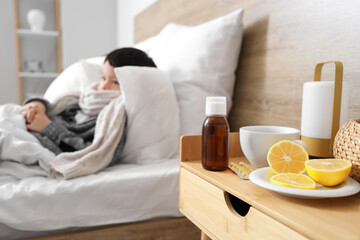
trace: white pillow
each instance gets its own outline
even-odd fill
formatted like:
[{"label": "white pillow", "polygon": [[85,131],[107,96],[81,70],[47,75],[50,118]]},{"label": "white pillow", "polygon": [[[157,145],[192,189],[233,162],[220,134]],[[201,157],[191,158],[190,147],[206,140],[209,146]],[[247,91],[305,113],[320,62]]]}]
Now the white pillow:
[{"label": "white pillow", "polygon": [[151,48],[148,52],[155,62],[159,69],[162,69],[168,72],[173,82],[180,110],[181,126],[180,135],[191,134],[201,134],[202,124],[205,118],[205,108],[206,96],[214,95],[221,96],[225,96],[227,100],[228,112],[232,104],[232,97],[235,78],[235,73],[239,57],[243,31],[243,26],[242,22],[243,14],[243,9],[239,9],[227,15],[205,23],[195,26],[185,26],[174,24],[168,24],[151,42]]},{"label": "white pillow", "polygon": [[148,54],[150,57],[150,53],[153,46],[156,42],[156,37],[158,36],[154,36],[154,37],[149,38],[134,45],[133,47],[141,50]]},{"label": "white pillow", "polygon": [[100,82],[103,68],[104,57],[96,57],[94,58],[84,59],[77,62],[71,65],[62,72],[50,85],[47,89],[43,97],[48,100],[52,103],[56,101],[58,98],[67,94],[78,94],[86,88],[90,86],[96,82]]},{"label": "white pillow", "polygon": [[118,80],[119,80],[122,93],[125,98],[125,107],[128,115],[127,124],[127,132],[125,145],[121,155],[121,162],[143,163],[152,162],[170,158],[178,152],[180,123],[178,106],[174,90],[170,79],[167,73],[158,69],[149,67],[124,66],[124,67],[115,68],[115,72]]}]

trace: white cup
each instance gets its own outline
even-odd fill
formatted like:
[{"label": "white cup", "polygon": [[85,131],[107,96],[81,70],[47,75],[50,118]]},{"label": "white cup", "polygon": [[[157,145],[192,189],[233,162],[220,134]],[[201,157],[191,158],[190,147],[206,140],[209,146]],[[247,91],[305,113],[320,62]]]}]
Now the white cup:
[{"label": "white cup", "polygon": [[247,126],[239,128],[240,134],[240,144],[243,152],[250,164],[256,167],[268,167],[267,158],[267,154],[271,146],[276,143],[282,140],[298,140],[300,137],[300,130],[294,128],[278,126]]}]

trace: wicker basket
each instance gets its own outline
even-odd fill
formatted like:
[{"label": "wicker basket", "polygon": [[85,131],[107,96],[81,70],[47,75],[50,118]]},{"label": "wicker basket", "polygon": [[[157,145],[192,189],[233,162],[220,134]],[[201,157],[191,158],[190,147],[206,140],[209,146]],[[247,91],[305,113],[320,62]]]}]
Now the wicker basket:
[{"label": "wicker basket", "polygon": [[342,126],[339,130],[335,137],[334,142],[333,153],[335,158],[347,159],[352,162],[352,169],[350,175],[360,183],[360,119],[355,119],[349,121]]}]

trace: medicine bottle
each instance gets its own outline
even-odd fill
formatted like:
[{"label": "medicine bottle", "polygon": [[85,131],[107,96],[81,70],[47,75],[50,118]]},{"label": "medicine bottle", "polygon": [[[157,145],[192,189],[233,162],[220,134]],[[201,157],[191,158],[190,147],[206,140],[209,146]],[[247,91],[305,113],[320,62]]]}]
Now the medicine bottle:
[{"label": "medicine bottle", "polygon": [[227,169],[228,165],[229,157],[229,125],[226,118],[226,97],[206,97],[206,118],[203,124],[202,131],[202,165],[204,169],[215,171],[219,171]]}]

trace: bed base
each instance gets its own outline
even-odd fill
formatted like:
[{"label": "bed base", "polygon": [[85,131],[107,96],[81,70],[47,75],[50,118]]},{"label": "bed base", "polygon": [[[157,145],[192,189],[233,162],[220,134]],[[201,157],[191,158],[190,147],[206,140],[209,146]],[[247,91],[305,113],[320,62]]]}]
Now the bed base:
[{"label": "bed base", "polygon": [[121,239],[132,240],[150,240],[152,239],[156,240],[160,239],[163,240],[181,240],[185,239],[188,240],[196,239],[196,240],[200,239],[201,233],[199,229],[185,217],[180,218],[164,219],[128,224],[124,224],[102,228],[80,231],[79,232],[63,233],[54,235],[31,238],[26,238],[29,240],[82,240],[86,239],[97,240]]}]

